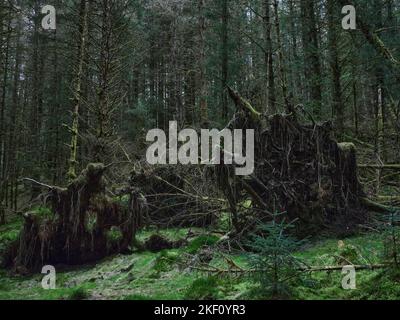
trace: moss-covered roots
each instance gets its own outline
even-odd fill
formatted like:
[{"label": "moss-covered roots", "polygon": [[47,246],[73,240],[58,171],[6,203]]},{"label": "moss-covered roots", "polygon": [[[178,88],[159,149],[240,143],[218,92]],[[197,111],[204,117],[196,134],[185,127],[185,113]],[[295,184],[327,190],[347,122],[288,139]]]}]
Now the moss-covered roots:
[{"label": "moss-covered roots", "polygon": [[105,191],[105,185],[103,177],[106,167],[102,164],[90,164],[80,175],[65,188],[51,187],[48,199],[53,216],[45,216],[34,213],[28,213],[24,214],[25,222],[18,240],[10,247],[7,261],[8,266],[14,267],[16,271],[25,272],[37,270],[46,264],[81,264],[98,260],[110,254],[121,252],[128,249],[134,237],[143,212],[146,206],[144,198],[135,190],[129,190],[129,200],[127,205],[108,198]]}]

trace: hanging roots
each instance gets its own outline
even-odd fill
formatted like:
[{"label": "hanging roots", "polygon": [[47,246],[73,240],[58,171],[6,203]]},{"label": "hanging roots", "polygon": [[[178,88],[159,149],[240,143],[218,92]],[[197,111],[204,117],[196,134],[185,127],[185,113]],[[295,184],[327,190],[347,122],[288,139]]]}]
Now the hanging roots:
[{"label": "hanging roots", "polygon": [[45,264],[81,264],[95,261],[111,254],[123,252],[128,249],[132,242],[144,211],[146,210],[146,201],[136,189],[129,189],[129,198],[125,202],[112,199],[106,196],[105,185],[103,177],[106,167],[102,164],[90,164],[75,181],[69,184],[67,188],[50,187],[49,197],[51,204],[52,216],[44,217],[34,213],[28,213],[24,214],[25,222],[18,241],[12,245],[9,251],[8,263],[19,272],[37,271]]}]

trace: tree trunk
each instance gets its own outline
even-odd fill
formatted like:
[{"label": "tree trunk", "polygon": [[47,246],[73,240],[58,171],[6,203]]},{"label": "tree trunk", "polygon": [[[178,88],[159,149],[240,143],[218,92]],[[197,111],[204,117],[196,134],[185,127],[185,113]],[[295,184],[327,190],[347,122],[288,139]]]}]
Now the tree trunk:
[{"label": "tree trunk", "polygon": [[88,20],[89,4],[87,0],[81,0],[80,9],[80,22],[79,33],[80,37],[78,49],[78,65],[76,77],[76,82],[74,92],[74,108],[72,116],[71,138],[70,151],[69,166],[67,176],[68,181],[71,181],[76,178],[77,152],[78,145],[79,125],[79,114],[81,102],[82,86],[82,80],[84,64],[84,60],[88,38]]},{"label": "tree trunk", "polygon": [[278,0],[274,0],[275,25],[277,41],[278,50],[279,66],[281,81],[282,95],[285,106],[288,113],[291,112],[290,102],[287,93],[287,84],[285,67],[282,42],[280,29],[279,14]]},{"label": "tree trunk", "polygon": [[300,4],[301,8],[302,32],[302,36],[304,51],[304,71],[305,81],[307,82],[309,98],[312,108],[314,114],[318,117],[321,115],[322,92],[321,83],[321,67],[319,57],[318,33],[314,5],[314,0],[301,0]]},{"label": "tree trunk", "polygon": [[229,59],[228,52],[228,35],[229,13],[229,0],[223,0],[222,3],[222,44],[221,59],[222,65],[221,63],[222,83],[221,97],[222,109],[222,119],[226,121],[228,117],[228,97],[227,93],[228,77]]},{"label": "tree trunk", "polygon": [[208,113],[207,98],[208,92],[206,74],[206,48],[205,35],[206,29],[205,6],[205,0],[198,0],[198,12],[199,16],[198,20],[199,34],[199,60],[198,64],[199,70],[199,86],[200,84],[199,96],[200,124],[204,125],[208,124]]},{"label": "tree trunk", "polygon": [[275,80],[274,68],[273,57],[273,49],[271,33],[272,25],[271,21],[270,4],[270,0],[264,0],[264,35],[266,43],[266,49],[264,55],[267,88],[266,93],[266,101],[267,111],[272,114],[274,114],[277,112],[276,103]]},{"label": "tree trunk", "polygon": [[328,12],[328,43],[330,55],[330,63],[332,82],[332,114],[335,120],[335,122],[339,139],[340,141],[344,131],[344,107],[342,99],[341,74],[340,61],[339,63],[338,40],[337,23],[338,19],[334,12],[338,12],[338,8],[335,4],[335,0],[328,0],[327,6]]}]

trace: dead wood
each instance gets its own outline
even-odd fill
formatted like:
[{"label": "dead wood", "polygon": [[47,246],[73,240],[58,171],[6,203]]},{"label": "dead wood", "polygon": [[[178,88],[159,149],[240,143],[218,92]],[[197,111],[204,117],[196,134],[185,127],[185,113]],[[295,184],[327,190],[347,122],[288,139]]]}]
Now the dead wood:
[{"label": "dead wood", "polygon": [[143,166],[143,168],[132,171],[129,184],[139,187],[141,191],[146,197],[149,209],[146,224],[160,227],[183,226],[191,226],[203,227],[211,224],[215,217],[215,212],[224,204],[224,199],[213,198],[209,197],[209,189],[213,187],[199,182],[202,180],[202,172],[193,166],[161,166],[153,167]]},{"label": "dead wood", "polygon": [[[229,269],[225,269],[217,267],[209,265],[211,266],[201,267],[191,266],[190,268],[197,271],[204,272],[211,274],[225,274],[240,275],[254,273],[261,273],[268,272],[271,270],[263,269],[245,269],[238,267],[231,266]],[[298,272],[307,273],[319,272],[323,272],[342,271],[345,266],[342,265],[338,266],[314,266],[301,268],[297,269]],[[368,270],[372,270],[384,269],[390,267],[390,265],[386,264],[362,265],[352,265],[348,265],[352,267],[357,271]]]}]

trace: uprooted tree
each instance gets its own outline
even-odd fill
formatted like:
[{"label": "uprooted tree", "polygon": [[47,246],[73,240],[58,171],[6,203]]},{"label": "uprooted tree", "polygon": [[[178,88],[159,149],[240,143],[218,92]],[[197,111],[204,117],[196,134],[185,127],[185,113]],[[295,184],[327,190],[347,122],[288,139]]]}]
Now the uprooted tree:
[{"label": "uprooted tree", "polygon": [[[238,233],[254,222],[254,215],[241,214],[237,207],[246,200],[251,200],[252,210],[260,220],[268,220],[276,212],[286,212],[286,218],[297,221],[298,233],[310,235],[326,227],[336,231],[351,231],[355,225],[366,222],[365,195],[358,179],[355,146],[350,143],[337,143],[333,136],[333,129],[330,122],[319,124],[300,106],[290,108],[290,114],[278,114],[267,117],[255,110],[250,103],[229,88],[230,95],[239,110],[230,125],[234,129],[255,129],[255,170],[252,175],[245,177],[235,177],[233,166],[220,166],[217,171],[219,185],[229,202],[232,213],[232,220]],[[308,118],[309,124],[302,124],[299,119],[301,115]]]},{"label": "uprooted tree", "polygon": [[41,184],[44,188],[48,188],[49,192],[46,196],[51,211],[51,215],[42,216],[36,213],[30,212],[24,214],[25,222],[19,238],[10,248],[6,263],[20,272],[34,271],[46,264],[81,264],[95,261],[113,253],[118,253],[128,249],[132,242],[146,206],[145,200],[139,192],[134,188],[124,191],[130,195],[125,203],[111,199],[106,194],[106,189],[103,175],[108,168],[102,164],[89,164],[79,177],[70,183],[67,188],[54,187]]}]

